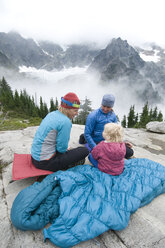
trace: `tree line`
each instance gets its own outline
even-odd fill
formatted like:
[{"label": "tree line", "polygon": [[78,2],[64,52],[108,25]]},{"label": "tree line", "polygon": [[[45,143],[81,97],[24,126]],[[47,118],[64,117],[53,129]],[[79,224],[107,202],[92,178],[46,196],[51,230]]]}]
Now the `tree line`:
[{"label": "tree line", "polygon": [[[50,100],[50,107],[48,108],[46,103],[43,100],[41,96],[39,106],[36,104],[33,96],[31,97],[27,94],[26,90],[20,91],[20,94],[16,89],[14,93],[4,77],[0,81],[0,104],[3,109],[3,112],[11,111],[15,112],[17,116],[19,115],[23,117],[39,117],[43,119],[49,112],[53,111],[58,109],[58,104],[57,96],[55,102],[52,97]],[[153,109],[149,107],[147,102],[143,108],[141,113],[135,113],[135,106],[133,105],[131,106],[129,111],[128,116],[124,115],[121,124],[123,127],[134,128],[145,128],[146,124],[151,121],[163,121],[163,115],[160,110],[159,112],[157,106]],[[78,114],[72,122],[76,124],[80,124],[84,125],[86,121],[87,116],[92,110],[91,101],[86,97],[82,104]]]},{"label": "tree line", "polygon": [[27,117],[38,117],[43,118],[50,112],[58,109],[58,104],[57,97],[55,101],[51,97],[50,101],[50,108],[48,109],[47,105],[43,100],[41,96],[40,98],[40,102],[39,106],[35,103],[33,95],[31,98],[28,94],[25,89],[19,93],[16,89],[14,93],[13,92],[4,77],[0,81],[0,104],[3,109],[3,112],[12,111],[20,115],[20,116]]},{"label": "tree line", "polygon": [[158,111],[157,105],[154,109],[150,108],[149,109],[148,101],[144,106],[141,113],[135,113],[135,107],[133,104],[132,107],[131,105],[127,118],[125,114],[123,117],[123,121],[122,119],[121,124],[123,127],[134,128],[145,128],[147,123],[151,121],[163,121],[163,115],[161,111]]},{"label": "tree line", "polygon": [[[52,97],[50,100],[50,107],[48,108],[46,103],[43,100],[41,96],[39,106],[36,104],[33,96],[31,97],[28,95],[25,89],[19,93],[16,89],[14,93],[13,92],[11,88],[7,82],[4,77],[0,81],[0,105],[3,109],[3,112],[12,111],[18,116],[18,115],[25,118],[26,117],[39,117],[43,119],[49,112],[57,110],[59,104],[57,98],[57,96],[55,102]],[[81,108],[78,115],[73,121],[73,123],[80,124],[85,124],[86,119],[88,115],[92,110],[91,106],[91,102],[89,99],[85,98],[84,102],[81,106]]]}]

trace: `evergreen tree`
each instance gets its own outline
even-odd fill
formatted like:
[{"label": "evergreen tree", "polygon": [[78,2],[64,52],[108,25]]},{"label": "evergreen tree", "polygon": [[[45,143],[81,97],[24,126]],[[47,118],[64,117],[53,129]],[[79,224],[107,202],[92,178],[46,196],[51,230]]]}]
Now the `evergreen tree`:
[{"label": "evergreen tree", "polygon": [[74,123],[80,124],[84,125],[86,121],[86,119],[88,115],[92,110],[91,105],[91,101],[86,97],[84,102],[85,103],[81,105],[81,110],[80,108],[79,113],[77,117],[75,118]]},{"label": "evergreen tree", "polygon": [[50,101],[50,105],[49,112],[51,112],[55,110],[55,106],[53,98],[51,98]]},{"label": "evergreen tree", "polygon": [[21,90],[20,97],[20,108],[19,108],[21,112],[28,116],[31,115],[31,111],[32,113],[31,109],[30,111],[31,99],[27,93],[25,89],[22,91]]},{"label": "evergreen tree", "polygon": [[15,109],[14,108],[14,103],[13,94],[9,92],[7,92],[6,97],[7,102],[6,103],[6,109],[11,110]]},{"label": "evergreen tree", "polygon": [[1,90],[5,92],[8,91],[11,93],[12,93],[12,92],[11,88],[3,76],[1,81],[0,79],[0,86]]},{"label": "evergreen tree", "polygon": [[48,110],[47,105],[44,101],[43,108],[43,117],[41,118],[43,118],[48,114]]},{"label": "evergreen tree", "polygon": [[161,111],[159,111],[157,119],[157,121],[162,122],[163,120],[163,113],[162,115]]},{"label": "evergreen tree", "polygon": [[138,122],[139,117],[138,112],[135,117],[135,126]]},{"label": "evergreen tree", "polygon": [[40,117],[41,115],[42,119],[48,113],[48,109],[46,104],[42,102],[42,97],[40,100],[40,108],[36,105],[34,101],[34,97],[31,98],[27,93],[25,89],[22,91],[20,91],[20,96],[17,90],[16,89],[14,95],[10,87],[6,81],[4,77],[0,81],[0,102],[4,112],[9,110],[16,111],[20,116],[20,114],[25,117]]},{"label": "evergreen tree", "polygon": [[59,106],[58,101],[56,96],[55,108],[55,110],[58,110],[58,104]]},{"label": "evergreen tree", "polygon": [[40,104],[39,115],[42,119],[48,114],[48,110],[47,105],[44,101],[44,104],[41,95],[40,97]]},{"label": "evergreen tree", "polygon": [[158,110],[156,106],[155,108],[152,115],[152,121],[156,121],[158,117]]},{"label": "evergreen tree", "polygon": [[26,111],[28,103],[28,100],[27,100],[29,96],[28,95],[25,89],[22,91],[21,89],[20,96],[20,105],[22,106],[20,106],[22,110]]},{"label": "evergreen tree", "polygon": [[40,106],[39,111],[39,115],[42,119],[44,116],[44,109],[42,97],[40,95]]},{"label": "evergreen tree", "polygon": [[35,105],[35,101],[33,96],[32,95],[31,106],[32,112],[31,116],[36,117],[40,116],[39,115],[39,109],[37,105]]},{"label": "evergreen tree", "polygon": [[130,107],[130,110],[127,118],[128,122],[127,124],[128,128],[131,128],[135,126],[136,122],[136,118],[135,114],[134,105]]},{"label": "evergreen tree", "polygon": [[50,99],[50,105],[49,112],[58,110],[58,101],[56,96],[56,99],[55,104],[53,98]]},{"label": "evergreen tree", "polygon": [[149,112],[149,121],[152,121],[153,117],[153,112],[152,107]]},{"label": "evergreen tree", "polygon": [[14,105],[13,93],[11,89],[11,88],[3,76],[2,80],[0,80],[0,101],[4,109],[4,110],[8,110],[13,109]]},{"label": "evergreen tree", "polygon": [[145,128],[146,125],[149,121],[149,114],[148,101],[144,106],[141,114],[139,123],[139,127]]},{"label": "evergreen tree", "polygon": [[121,123],[122,127],[126,128],[127,125],[126,116],[125,114],[123,117],[123,119]]},{"label": "evergreen tree", "polygon": [[17,109],[20,108],[20,99],[19,94],[17,90],[15,90],[14,99],[15,108]]}]

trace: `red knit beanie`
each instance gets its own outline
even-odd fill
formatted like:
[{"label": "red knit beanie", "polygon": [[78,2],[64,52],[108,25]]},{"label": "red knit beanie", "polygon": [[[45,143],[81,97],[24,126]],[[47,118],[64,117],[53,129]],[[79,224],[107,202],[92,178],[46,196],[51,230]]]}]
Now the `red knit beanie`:
[{"label": "red knit beanie", "polygon": [[80,105],[80,101],[76,94],[71,92],[70,92],[65,95],[65,96],[61,98],[61,105],[63,108],[74,109],[79,109]]}]

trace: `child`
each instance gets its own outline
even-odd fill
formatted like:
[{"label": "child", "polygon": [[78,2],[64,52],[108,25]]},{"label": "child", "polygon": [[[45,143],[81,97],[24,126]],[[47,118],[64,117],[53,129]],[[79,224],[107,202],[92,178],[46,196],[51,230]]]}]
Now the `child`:
[{"label": "child", "polygon": [[126,152],[126,146],[123,140],[124,133],[123,128],[119,125],[115,123],[108,123],[104,126],[103,137],[105,140],[100,142],[99,144],[94,147],[89,156],[89,159],[92,164],[101,171],[112,175],[118,175],[122,173],[124,168],[124,159]]}]

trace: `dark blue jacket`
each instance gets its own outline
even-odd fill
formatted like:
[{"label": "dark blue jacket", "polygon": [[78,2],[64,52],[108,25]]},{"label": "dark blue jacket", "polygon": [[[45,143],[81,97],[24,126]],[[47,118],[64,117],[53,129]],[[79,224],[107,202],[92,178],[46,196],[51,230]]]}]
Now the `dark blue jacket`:
[{"label": "dark blue jacket", "polygon": [[102,111],[101,106],[100,108],[90,113],[87,118],[85,128],[85,138],[91,149],[93,149],[96,145],[96,143],[98,143],[104,139],[102,135],[104,129],[104,125],[108,123],[114,122],[115,123],[118,121],[116,116],[114,112],[112,111],[106,114]]}]

